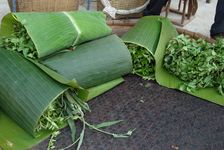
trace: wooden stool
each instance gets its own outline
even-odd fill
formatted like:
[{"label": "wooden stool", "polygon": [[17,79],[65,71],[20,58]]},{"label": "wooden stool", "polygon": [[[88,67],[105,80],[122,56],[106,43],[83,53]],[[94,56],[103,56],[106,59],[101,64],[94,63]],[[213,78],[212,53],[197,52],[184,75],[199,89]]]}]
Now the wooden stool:
[{"label": "wooden stool", "polygon": [[[179,0],[178,8],[176,9],[170,8],[171,0],[168,0],[166,11],[166,17],[167,17],[169,12],[174,12],[172,13],[180,14],[181,16],[181,20],[180,22],[173,20],[172,22],[177,25],[182,26],[186,25],[188,23],[193,20],[198,8],[198,4],[197,0]],[[183,4],[183,8],[181,11],[182,2]],[[168,9],[170,10],[167,10]]]}]

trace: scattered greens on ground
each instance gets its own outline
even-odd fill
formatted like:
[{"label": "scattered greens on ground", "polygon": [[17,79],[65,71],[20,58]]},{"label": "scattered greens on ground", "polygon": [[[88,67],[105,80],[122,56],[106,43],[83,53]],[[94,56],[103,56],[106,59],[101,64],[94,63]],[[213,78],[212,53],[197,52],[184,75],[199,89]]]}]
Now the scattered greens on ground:
[{"label": "scattered greens on ground", "polygon": [[[134,130],[131,130],[124,134],[116,134],[101,130],[101,128],[103,128],[114,125],[121,122],[122,121],[117,121],[105,122],[98,125],[92,125],[85,121],[84,114],[84,112],[89,111],[90,113],[90,109],[87,103],[84,102],[75,95],[74,92],[68,91],[63,94],[56,100],[50,104],[50,105],[41,117],[38,122],[37,126],[35,130],[37,132],[44,130],[56,131],[52,134],[48,146],[48,150],[56,148],[55,147],[55,142],[56,142],[55,138],[61,133],[58,131],[62,125],[66,122],[67,122],[71,130],[72,136],[72,140],[74,143],[69,146],[63,149],[65,149],[69,148],[79,142],[77,148],[78,149],[79,149],[83,141],[85,130],[85,126],[88,126],[89,128],[105,134],[113,136],[115,138],[126,138],[130,136]],[[80,120],[83,124],[83,128],[78,138],[77,139],[76,132],[76,126],[74,122],[74,120]]]},{"label": "scattered greens on ground", "polygon": [[164,59],[164,66],[168,71],[176,76],[185,82],[180,86],[180,90],[188,91],[189,92],[193,92],[198,89],[203,88],[210,87],[214,87],[218,90],[221,95],[224,95],[224,39],[219,39],[214,43],[209,43],[204,40],[200,39],[196,40],[184,35],[180,35],[170,41],[166,49],[166,53]]},{"label": "scattered greens on ground", "polygon": [[22,54],[26,57],[33,58],[37,58],[37,52],[35,48],[35,46],[27,32],[25,28],[22,24],[19,23],[15,23],[17,24],[14,24],[14,33],[9,37],[3,37],[1,40],[0,47],[2,47],[8,50],[12,51],[16,51]]},{"label": "scattered greens on ground", "polygon": [[127,46],[130,52],[132,57],[133,67],[133,74],[136,74],[142,77],[147,80],[154,79],[155,79],[154,72],[155,62],[154,58],[150,52],[146,49],[143,47],[139,46],[135,44],[130,43],[126,43]]}]

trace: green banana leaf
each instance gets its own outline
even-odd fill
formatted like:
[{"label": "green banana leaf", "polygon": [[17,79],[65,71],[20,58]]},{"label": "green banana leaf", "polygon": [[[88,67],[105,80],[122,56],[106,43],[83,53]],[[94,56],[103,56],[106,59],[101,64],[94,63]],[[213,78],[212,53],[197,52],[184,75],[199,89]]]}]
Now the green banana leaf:
[{"label": "green banana leaf", "polygon": [[161,21],[159,20],[163,19],[162,17],[158,16],[148,16],[140,19],[134,27],[122,36],[123,41],[125,42],[131,54],[132,58],[133,65],[133,69],[132,73],[137,75],[147,80],[154,80],[155,78],[155,63],[154,54],[156,50],[158,43],[160,35],[161,27]]},{"label": "green banana leaf", "polygon": [[26,131],[34,136],[38,136],[34,131],[35,128],[39,119],[47,108],[49,104],[53,102],[59,96],[68,89],[68,87],[58,83],[52,79],[48,76],[42,71],[33,64],[18,54],[14,52],[8,51],[0,48],[0,71],[1,69],[0,78],[0,106],[3,111],[19,125],[26,130]]},{"label": "green banana leaf", "polygon": [[101,85],[87,89],[78,89],[77,93],[79,97],[80,98],[85,101],[88,101],[102,94],[118,85],[122,83],[123,81],[124,83],[124,79],[123,78],[119,78],[114,80]]},{"label": "green banana leaf", "polygon": [[[23,150],[28,149],[36,145],[42,141],[48,138],[52,133],[50,132],[45,132],[40,136],[34,138],[11,119],[3,112],[0,109],[0,149],[7,150]],[[98,96],[112,88],[125,81],[121,78],[118,79],[114,80],[99,86],[85,90],[82,90],[78,91],[78,96],[82,99],[86,101],[90,100]]]},{"label": "green banana leaf", "polygon": [[0,111],[0,125],[1,123],[0,130],[0,149],[5,150],[23,150],[28,149],[41,142],[49,137],[51,133],[47,132],[36,138],[35,138],[24,130],[4,113],[5,112]]},{"label": "green banana leaf", "polygon": [[[155,55],[156,63],[156,72],[155,70],[156,81],[161,85],[166,87],[175,89],[179,89],[180,85],[184,84],[183,83],[183,81],[182,81],[175,76],[169,73],[163,66],[163,61],[166,48],[167,44],[170,40],[178,35],[177,31],[176,30],[170,21],[166,19],[165,19],[163,20],[162,21],[162,26],[161,33],[157,49]],[[220,105],[224,106],[224,97],[219,94],[215,88],[207,88],[203,89],[200,89],[194,92],[187,92],[190,94],[195,96],[209,101]]]},{"label": "green banana leaf", "polygon": [[73,51],[63,51],[48,58],[34,63],[39,67],[56,80],[62,83],[76,88],[81,87],[85,89],[91,88],[119,78],[124,75],[130,73],[132,69],[132,65],[131,56],[128,50],[122,40],[118,36],[114,35],[111,35],[106,37],[83,44],[79,46]]},{"label": "green banana leaf", "polygon": [[139,46],[143,47],[147,50],[148,50],[153,56],[155,52],[157,47],[160,36],[161,28],[161,21],[159,21],[163,18],[159,16],[146,16],[148,17],[144,17],[138,21],[136,25],[121,37],[125,43],[130,43],[135,44]]},{"label": "green banana leaf", "polygon": [[46,56],[63,49],[80,44],[81,43],[95,39],[111,34],[111,29],[106,25],[105,16],[102,12],[96,12],[78,11],[76,12],[51,12],[47,13],[33,12],[25,13],[27,12],[19,13],[11,13],[5,16],[2,21],[0,33],[1,36],[11,36],[12,33],[14,33],[14,24],[18,22],[22,24],[26,29],[28,34],[32,40],[36,48],[37,52],[39,58]]},{"label": "green banana leaf", "polygon": [[[30,133],[34,134],[32,129],[36,124],[36,119],[38,119],[42,112],[42,108],[46,109],[47,103],[53,101],[60,93],[65,91],[68,87],[62,85],[56,82],[39,69],[34,65],[25,59],[17,53],[9,51],[0,48],[0,64],[1,71],[0,76],[1,81],[0,88],[1,88],[0,95],[0,106],[3,111],[0,111],[0,148],[7,150],[16,150],[27,149],[37,144],[47,138],[52,133],[48,131],[42,132],[35,139]],[[100,85],[96,87],[78,92],[85,100],[89,100],[99,95],[121,83],[124,79],[120,78],[113,81]],[[32,102],[26,100],[31,100],[32,98]],[[64,127],[65,125],[60,126]]]}]

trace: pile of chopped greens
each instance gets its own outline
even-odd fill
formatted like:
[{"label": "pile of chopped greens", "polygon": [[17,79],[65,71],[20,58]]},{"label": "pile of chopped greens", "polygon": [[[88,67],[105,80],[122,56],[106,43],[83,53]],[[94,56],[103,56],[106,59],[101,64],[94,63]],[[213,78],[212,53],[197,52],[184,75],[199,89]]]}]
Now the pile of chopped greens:
[{"label": "pile of chopped greens", "polygon": [[18,22],[17,23],[13,25],[14,29],[14,33],[9,37],[4,37],[1,39],[1,43],[0,45],[1,47],[11,51],[16,51],[22,54],[23,54],[23,56],[31,58],[37,58],[37,52],[35,48],[35,46],[33,42],[27,32],[24,26]]},{"label": "pile of chopped greens", "polygon": [[145,48],[137,45],[135,44],[130,43],[126,43],[127,46],[130,52],[132,57],[133,69],[133,74],[135,74],[142,77],[146,80],[155,79],[154,72],[155,72],[154,68],[155,66],[155,62],[154,58],[150,52]]},{"label": "pile of chopped greens", "polygon": [[180,86],[180,90],[188,91],[189,92],[193,92],[198,89],[202,88],[213,87],[217,88],[217,89],[221,95],[224,95],[224,39],[218,39],[215,43],[211,43],[204,41],[206,40],[200,39],[196,40],[184,35],[180,35],[170,41],[166,49],[164,60],[164,66],[169,72],[185,82]]}]

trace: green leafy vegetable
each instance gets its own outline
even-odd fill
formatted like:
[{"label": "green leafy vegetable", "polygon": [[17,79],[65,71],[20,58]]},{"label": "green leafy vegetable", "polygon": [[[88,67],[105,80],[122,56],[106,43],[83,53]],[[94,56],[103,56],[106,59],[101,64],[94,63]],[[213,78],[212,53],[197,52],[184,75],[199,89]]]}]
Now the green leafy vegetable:
[{"label": "green leafy vegetable", "polygon": [[155,62],[154,58],[150,52],[146,49],[143,47],[139,46],[135,44],[130,43],[126,43],[127,46],[130,52],[132,57],[133,69],[133,74],[136,74],[142,77],[147,80],[154,79],[155,79],[154,72],[155,74],[154,66],[155,68]]},{"label": "green leafy vegetable", "polygon": [[27,32],[24,26],[21,24],[17,22],[18,23],[14,24],[14,33],[9,37],[5,37],[1,39],[0,47],[2,47],[8,50],[15,51],[16,51],[22,54],[26,57],[33,58],[37,58],[37,52],[35,48],[35,46]]},{"label": "green leafy vegetable", "polygon": [[94,127],[98,129],[108,127],[119,123],[123,121],[124,120],[119,120],[117,121],[113,121],[105,122],[95,125],[93,125]]},{"label": "green leafy vegetable", "polygon": [[51,150],[55,148],[56,139],[55,141],[55,138],[61,133],[59,131],[55,131],[52,135],[48,144],[47,150]]},{"label": "green leafy vegetable", "polygon": [[207,42],[201,39],[196,40],[184,35],[180,35],[170,41],[166,49],[164,60],[164,66],[169,72],[185,82],[184,84],[180,85],[180,90],[188,91],[189,92],[193,92],[198,89],[203,88],[211,87],[215,87],[218,89],[219,93],[223,95],[224,85],[224,45],[224,39],[220,39],[214,44]]},{"label": "green leafy vegetable", "polygon": [[129,130],[127,133],[121,134],[112,133],[107,131],[101,130],[100,128],[96,128],[95,126],[90,124],[87,122],[84,123],[88,126],[88,127],[97,131],[101,133],[103,133],[111,136],[115,138],[126,138],[132,135],[135,130],[136,129]]}]

